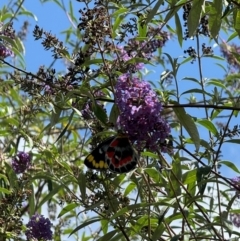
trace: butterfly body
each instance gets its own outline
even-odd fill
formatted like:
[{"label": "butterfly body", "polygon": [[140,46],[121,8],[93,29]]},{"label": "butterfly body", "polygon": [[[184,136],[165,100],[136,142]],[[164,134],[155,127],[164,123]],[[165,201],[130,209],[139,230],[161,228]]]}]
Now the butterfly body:
[{"label": "butterfly body", "polygon": [[88,168],[100,170],[109,169],[114,172],[119,173],[126,173],[136,168],[138,157],[136,152],[132,146],[127,136],[123,134],[118,134],[117,136],[111,137],[107,139],[97,146],[86,158],[84,163]]}]

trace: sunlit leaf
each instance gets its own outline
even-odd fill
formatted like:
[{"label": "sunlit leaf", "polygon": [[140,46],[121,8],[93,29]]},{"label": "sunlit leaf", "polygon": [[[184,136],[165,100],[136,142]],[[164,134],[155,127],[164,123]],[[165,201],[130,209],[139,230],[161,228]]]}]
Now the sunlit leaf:
[{"label": "sunlit leaf", "polygon": [[178,119],[183,126],[186,130],[192,139],[196,148],[196,150],[198,150],[200,146],[200,138],[197,127],[196,126],[191,116],[186,113],[184,109],[185,108],[180,107],[179,108],[175,108],[173,109]]},{"label": "sunlit leaf", "polygon": [[193,0],[191,9],[189,14],[187,23],[188,25],[189,36],[191,37],[195,34],[200,22],[200,20],[202,16],[202,11],[204,10],[205,6],[205,0]]}]

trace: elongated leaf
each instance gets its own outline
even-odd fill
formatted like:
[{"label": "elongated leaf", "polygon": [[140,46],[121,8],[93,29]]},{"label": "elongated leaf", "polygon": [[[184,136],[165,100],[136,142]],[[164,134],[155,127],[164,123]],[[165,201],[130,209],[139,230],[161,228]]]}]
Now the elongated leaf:
[{"label": "elongated leaf", "polygon": [[[179,183],[179,179],[181,182],[182,178],[182,173],[181,162],[178,160],[174,160],[172,163],[172,170],[174,171],[170,172],[171,187],[168,192],[170,197],[180,196],[181,194],[181,187]],[[174,172],[174,176],[173,174]]]},{"label": "elongated leaf", "polygon": [[37,23],[38,19],[36,15],[35,15],[31,12],[26,10],[23,10],[19,12],[19,14],[34,18],[34,19]]},{"label": "elongated leaf", "polygon": [[206,85],[209,86],[207,85],[212,85],[217,86],[221,88],[226,89],[226,87],[221,80],[214,79],[209,81],[208,81]]},{"label": "elongated leaf", "polygon": [[154,7],[153,8],[148,14],[146,21],[146,25],[153,19],[157,12],[163,2],[163,0],[158,0]]},{"label": "elongated leaf", "polygon": [[63,186],[59,185],[60,186],[55,186],[52,191],[47,194],[41,201],[42,202],[40,202],[38,207],[41,207],[44,203],[48,201],[57,193],[62,189],[63,189]]},{"label": "elongated leaf", "polygon": [[237,32],[234,32],[228,37],[227,42],[228,42],[232,40],[239,35],[238,34]]},{"label": "elongated leaf", "polygon": [[221,21],[222,11],[223,5],[222,0],[213,0],[213,2],[210,8],[209,17],[209,27],[211,35],[214,39],[217,36],[220,30],[221,25]]},{"label": "elongated leaf", "polygon": [[179,18],[178,13],[175,13],[175,17],[176,31],[178,39],[178,41],[181,47],[182,47],[183,35],[182,29],[182,25]]},{"label": "elongated leaf", "polygon": [[103,233],[106,234],[107,234],[108,230],[108,226],[109,222],[108,219],[102,219],[101,221],[101,225]]},{"label": "elongated leaf", "polygon": [[188,171],[183,174],[183,182],[184,184],[188,184],[195,183],[196,181],[196,169]]},{"label": "elongated leaf", "polygon": [[69,212],[78,206],[80,205],[76,203],[71,203],[69,204],[61,210],[61,211],[58,216],[58,218],[59,218],[65,214]]},{"label": "elongated leaf", "polygon": [[11,192],[11,191],[5,188],[0,187],[0,193],[10,194]]},{"label": "elongated leaf", "polygon": [[83,202],[85,201],[86,193],[86,177],[84,173],[82,172],[81,172],[78,177],[78,181],[81,194],[81,198],[83,201]]},{"label": "elongated leaf", "polygon": [[160,239],[158,238],[161,237],[161,236],[165,230],[165,228],[163,224],[161,223],[162,224],[158,225],[154,232],[152,237],[151,238],[152,241],[156,241]]},{"label": "elongated leaf", "polygon": [[192,141],[193,141],[197,151],[199,150],[200,144],[200,139],[199,135],[198,130],[191,116],[186,113],[184,108],[180,107],[182,108],[175,108],[173,109],[180,122],[186,130],[192,139]]},{"label": "elongated leaf", "polygon": [[230,168],[234,171],[238,173],[240,173],[240,171],[233,162],[227,161],[220,161],[219,164],[222,164]]},{"label": "elongated leaf", "polygon": [[[29,198],[29,213],[31,217],[35,212],[36,209],[35,208],[36,204],[35,206],[35,195],[31,195]],[[33,194],[34,192],[34,188],[32,184],[30,187],[30,188],[32,192]]]},{"label": "elongated leaf", "polygon": [[68,120],[68,123],[67,124],[58,137],[55,143],[59,141],[63,136],[66,132],[71,122],[74,115],[74,111],[73,110]]},{"label": "elongated leaf", "polygon": [[238,144],[240,144],[240,139],[233,139],[224,141],[225,142],[233,143]]},{"label": "elongated leaf", "polygon": [[107,115],[105,111],[101,106],[96,103],[93,105],[93,109],[94,113],[99,120],[104,124],[106,124],[107,120]]},{"label": "elongated leaf", "polygon": [[126,213],[132,210],[134,210],[140,208],[140,209],[146,207],[153,206],[157,206],[163,203],[159,202],[155,202],[157,203],[140,203],[127,206],[118,211],[118,212],[111,217],[109,221],[111,221],[115,219],[120,216],[125,215],[126,215]]},{"label": "elongated leaf", "polygon": [[100,221],[100,218],[97,218],[95,217],[93,218],[89,220],[88,220],[74,229],[70,234],[69,236],[70,236],[74,233],[83,228],[90,225],[90,224],[95,223]]},{"label": "elongated leaf", "polygon": [[133,182],[129,183],[129,184],[126,188],[124,194],[124,196],[127,196],[130,192],[136,188],[136,184]]},{"label": "elongated leaf", "polygon": [[115,125],[119,114],[119,110],[116,104],[113,104],[111,111],[110,110],[109,122],[114,124]]},{"label": "elongated leaf", "polygon": [[100,238],[96,240],[98,241],[105,241],[109,240],[115,235],[118,230],[116,229],[112,231],[111,231]]},{"label": "elongated leaf", "polygon": [[191,89],[182,93],[181,95],[192,93],[198,93],[203,94],[203,93],[207,95],[212,96],[210,94],[205,91],[202,91],[204,90],[193,88],[195,89]]},{"label": "elongated leaf", "polygon": [[234,27],[236,31],[238,34],[239,37],[240,35],[240,9],[238,8],[234,8],[233,13]]},{"label": "elongated leaf", "polygon": [[155,169],[151,168],[145,168],[144,170],[149,176],[150,177],[157,183],[159,183],[161,179],[161,175],[159,171]]},{"label": "elongated leaf", "polygon": [[201,17],[202,17],[202,11],[205,6],[205,0],[193,0],[192,8],[191,9],[189,14],[187,24],[188,22],[188,27],[189,35],[190,37],[194,36],[197,29],[199,25]]},{"label": "elongated leaf", "polygon": [[211,121],[204,119],[200,120],[197,120],[197,124],[198,123],[205,127],[212,133],[216,136],[218,136],[218,132],[215,126]]},{"label": "elongated leaf", "polygon": [[126,8],[121,8],[119,9],[112,14],[111,16],[113,17],[117,17],[122,14],[125,13],[127,13],[129,10]]},{"label": "elongated leaf", "polygon": [[181,6],[172,6],[172,8],[168,12],[164,20],[164,22],[168,22],[175,14],[176,12],[177,14],[178,10],[183,6],[179,5]]},{"label": "elongated leaf", "polygon": [[117,35],[117,30],[122,21],[124,20],[125,16],[124,15],[120,15],[115,19],[113,27],[113,32],[112,30],[113,34],[113,38],[115,38]]},{"label": "elongated leaf", "polygon": [[150,152],[142,152],[141,155],[143,157],[150,157],[156,159],[160,158],[159,157],[157,154]]}]

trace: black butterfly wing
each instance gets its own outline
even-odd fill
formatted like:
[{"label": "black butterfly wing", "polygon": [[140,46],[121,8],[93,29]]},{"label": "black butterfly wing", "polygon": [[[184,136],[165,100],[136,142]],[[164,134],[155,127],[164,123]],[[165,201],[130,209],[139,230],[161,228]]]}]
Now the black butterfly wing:
[{"label": "black butterfly wing", "polygon": [[91,169],[102,170],[108,169],[108,165],[105,158],[105,154],[108,148],[111,143],[115,138],[114,136],[105,140],[101,143],[85,158],[84,163],[87,167]]}]

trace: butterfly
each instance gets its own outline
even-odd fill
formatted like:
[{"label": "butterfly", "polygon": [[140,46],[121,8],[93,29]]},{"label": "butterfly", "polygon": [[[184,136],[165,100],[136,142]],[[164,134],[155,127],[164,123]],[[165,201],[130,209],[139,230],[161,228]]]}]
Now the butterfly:
[{"label": "butterfly", "polygon": [[125,173],[135,169],[138,160],[138,156],[135,150],[132,146],[127,135],[118,133],[120,134],[109,138],[105,140],[94,149],[85,159],[84,163],[88,168],[93,169],[102,170],[109,169],[114,172],[119,173]]}]

